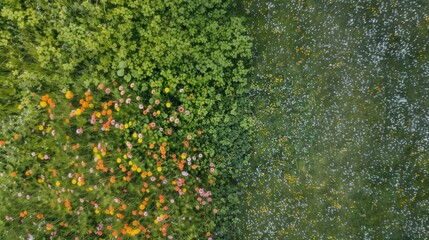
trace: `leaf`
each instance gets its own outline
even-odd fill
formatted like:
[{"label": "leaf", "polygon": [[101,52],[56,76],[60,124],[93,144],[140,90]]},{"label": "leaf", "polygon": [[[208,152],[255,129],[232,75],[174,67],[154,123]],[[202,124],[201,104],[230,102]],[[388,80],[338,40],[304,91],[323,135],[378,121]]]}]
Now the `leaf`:
[{"label": "leaf", "polygon": [[120,77],[123,77],[124,75],[124,69],[120,69],[117,71],[117,75]]},{"label": "leaf", "polygon": [[130,74],[126,74],[124,77],[124,78],[128,83],[131,79],[131,75]]},{"label": "leaf", "polygon": [[137,78],[141,76],[140,75],[137,70],[133,70],[135,69],[131,70],[131,75],[133,78]]},{"label": "leaf", "polygon": [[127,63],[124,61],[120,61],[118,67],[121,69],[125,69],[127,67]]}]

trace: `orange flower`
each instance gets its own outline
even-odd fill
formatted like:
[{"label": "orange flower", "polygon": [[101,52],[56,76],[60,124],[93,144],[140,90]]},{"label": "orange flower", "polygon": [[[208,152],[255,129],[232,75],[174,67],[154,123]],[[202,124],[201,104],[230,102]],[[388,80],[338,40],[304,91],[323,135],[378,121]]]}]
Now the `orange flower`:
[{"label": "orange flower", "polygon": [[47,102],[49,99],[49,95],[48,94],[44,94],[46,95],[42,96],[41,100]]},{"label": "orange flower", "polygon": [[4,140],[0,140],[0,146],[6,145],[6,142]]},{"label": "orange flower", "polygon": [[48,223],[46,225],[46,230],[48,231],[52,230],[52,224]]},{"label": "orange flower", "polygon": [[71,204],[69,200],[67,198],[65,201],[65,205],[66,209],[70,210],[71,208]]},{"label": "orange flower", "polygon": [[26,211],[24,211],[20,213],[20,217],[25,218],[23,217],[27,217],[25,216],[29,213]]},{"label": "orange flower", "polygon": [[181,171],[183,170],[184,166],[184,164],[182,163],[178,163],[178,166]]},{"label": "orange flower", "polygon": [[13,137],[16,141],[17,140],[19,139],[19,134],[15,133]]}]

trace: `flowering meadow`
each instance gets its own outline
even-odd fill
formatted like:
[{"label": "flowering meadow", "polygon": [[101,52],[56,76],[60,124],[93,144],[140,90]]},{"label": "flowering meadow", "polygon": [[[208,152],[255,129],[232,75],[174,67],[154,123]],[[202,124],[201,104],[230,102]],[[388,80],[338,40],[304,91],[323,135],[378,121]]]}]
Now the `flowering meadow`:
[{"label": "flowering meadow", "polygon": [[237,173],[246,159],[250,148],[247,142],[248,129],[252,124],[248,114],[248,104],[245,100],[248,70],[246,64],[251,55],[249,39],[241,19],[231,12],[232,3],[228,1],[125,1],[116,0],[60,2],[8,0],[1,8],[0,23],[0,86],[11,94],[0,100],[9,108],[1,113],[0,151],[0,236],[4,239],[204,239],[233,238],[240,193],[236,184]]}]

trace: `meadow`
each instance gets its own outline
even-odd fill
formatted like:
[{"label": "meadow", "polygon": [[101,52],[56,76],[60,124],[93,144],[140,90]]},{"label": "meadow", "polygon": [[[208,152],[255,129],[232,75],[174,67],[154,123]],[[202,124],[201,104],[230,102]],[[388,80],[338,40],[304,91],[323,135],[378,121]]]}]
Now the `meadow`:
[{"label": "meadow", "polygon": [[13,1],[3,1],[0,17],[0,78],[2,103],[0,141],[0,217],[0,236],[5,239],[195,239],[229,238],[233,233],[231,225],[236,218],[237,188],[232,183],[237,178],[237,159],[244,159],[250,147],[245,137],[249,129],[248,103],[243,100],[247,90],[247,64],[251,57],[251,40],[246,34],[243,18],[232,13],[233,1],[55,1]]}]

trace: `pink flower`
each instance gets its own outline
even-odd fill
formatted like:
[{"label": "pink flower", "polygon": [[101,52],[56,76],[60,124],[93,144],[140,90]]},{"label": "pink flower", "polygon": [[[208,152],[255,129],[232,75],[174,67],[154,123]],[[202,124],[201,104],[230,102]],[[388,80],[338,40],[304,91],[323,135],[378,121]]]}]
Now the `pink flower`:
[{"label": "pink flower", "polygon": [[178,109],[179,112],[183,112],[184,110],[184,109],[181,105]]},{"label": "pink flower", "polygon": [[129,98],[127,98],[126,101],[127,104],[130,104],[131,103],[131,99]]},{"label": "pink flower", "polygon": [[82,134],[83,133],[83,129],[82,128],[78,128],[76,131],[77,134]]},{"label": "pink flower", "polygon": [[161,104],[160,103],[160,100],[156,99],[154,103],[157,105]]},{"label": "pink flower", "polygon": [[118,87],[119,91],[123,91],[123,86],[122,85]]},{"label": "pink flower", "polygon": [[171,135],[172,134],[172,130],[170,129],[168,129],[167,132],[168,135]]},{"label": "pink flower", "polygon": [[140,104],[139,107],[139,109],[143,109],[144,108],[143,104]]},{"label": "pink flower", "polygon": [[111,93],[111,89],[110,88],[106,88],[105,91],[106,94],[110,94]]},{"label": "pink flower", "polygon": [[130,85],[131,88],[134,88],[135,86],[134,82],[133,84],[132,82]]},{"label": "pink flower", "polygon": [[120,95],[124,95],[125,93],[125,91],[121,91],[120,94]]},{"label": "pink flower", "polygon": [[151,122],[150,125],[152,128],[156,127],[156,123],[155,122]]}]

